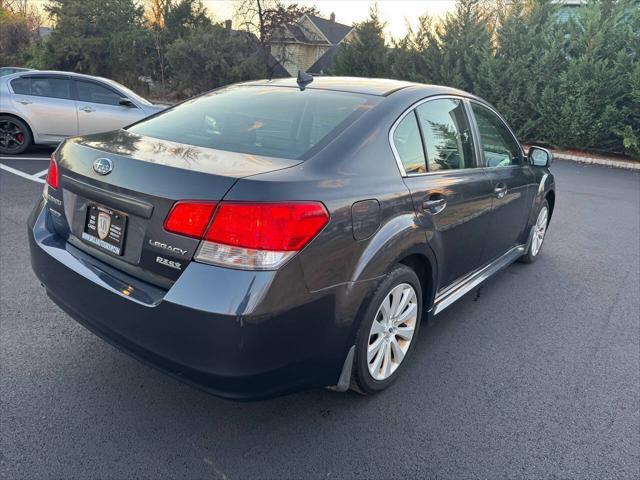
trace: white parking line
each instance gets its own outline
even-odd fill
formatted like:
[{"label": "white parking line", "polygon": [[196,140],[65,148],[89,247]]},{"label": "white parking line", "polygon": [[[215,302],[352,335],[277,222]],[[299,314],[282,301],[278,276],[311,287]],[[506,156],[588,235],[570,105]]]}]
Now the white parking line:
[{"label": "white parking line", "polygon": [[0,169],[16,175],[29,180],[39,183],[45,183],[45,180],[41,178],[38,178],[43,172],[39,172],[38,174],[32,175],[26,173],[20,170],[15,169],[6,165],[0,163]]},{"label": "white parking line", "polygon": [[49,161],[50,157],[33,157],[13,156],[0,156],[0,160],[32,160]]},{"label": "white parking line", "polygon": [[32,175],[34,177],[42,177],[44,175],[48,173],[48,169],[46,169]]}]

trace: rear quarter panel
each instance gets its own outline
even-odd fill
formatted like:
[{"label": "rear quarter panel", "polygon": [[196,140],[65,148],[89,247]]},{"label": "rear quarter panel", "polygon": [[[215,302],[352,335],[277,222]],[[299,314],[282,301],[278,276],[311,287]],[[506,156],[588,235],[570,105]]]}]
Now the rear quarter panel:
[{"label": "rear quarter panel", "polygon": [[0,114],[7,114],[14,115],[20,118],[29,126],[34,138],[34,143],[39,143],[40,141],[39,132],[34,127],[32,123],[20,113],[16,107],[14,100],[14,95],[9,87],[9,82],[13,77],[11,75],[0,78]]}]

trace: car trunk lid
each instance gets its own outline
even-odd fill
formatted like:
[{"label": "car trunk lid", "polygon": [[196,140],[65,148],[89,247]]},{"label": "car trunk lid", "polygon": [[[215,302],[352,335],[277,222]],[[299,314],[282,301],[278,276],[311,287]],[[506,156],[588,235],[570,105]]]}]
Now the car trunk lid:
[{"label": "car trunk lid", "polygon": [[[176,280],[191,260],[200,240],[165,231],[164,221],[176,201],[185,200],[214,202],[222,200],[237,179],[293,166],[300,161],[236,153],[191,146],[137,135],[123,130],[114,132],[67,140],[55,154],[59,172],[59,187],[57,191],[49,190],[49,195],[62,202],[61,205],[49,204],[60,214],[54,223],[56,230],[72,244],[112,266],[151,283],[167,288]],[[107,173],[101,174],[95,170],[102,170]]]}]

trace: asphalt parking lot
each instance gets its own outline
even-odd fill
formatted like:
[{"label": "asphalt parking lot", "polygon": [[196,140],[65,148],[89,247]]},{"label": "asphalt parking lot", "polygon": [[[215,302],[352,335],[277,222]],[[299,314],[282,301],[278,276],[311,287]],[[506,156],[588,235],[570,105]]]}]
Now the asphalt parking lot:
[{"label": "asphalt parking lot", "polygon": [[[255,403],[238,403],[217,399],[156,372],[107,345],[61,312],[46,296],[30,270],[25,221],[40,194],[46,161],[0,158],[0,164],[23,173],[0,169],[0,477],[13,479],[60,478],[217,478],[487,478],[510,477],[636,478],[640,475],[640,174],[627,171],[557,161],[552,167],[558,187],[555,211],[540,259],[532,265],[515,264],[441,314],[421,335],[410,366],[390,391],[371,398],[318,390]],[[43,149],[27,156],[47,158],[49,152]]]}]

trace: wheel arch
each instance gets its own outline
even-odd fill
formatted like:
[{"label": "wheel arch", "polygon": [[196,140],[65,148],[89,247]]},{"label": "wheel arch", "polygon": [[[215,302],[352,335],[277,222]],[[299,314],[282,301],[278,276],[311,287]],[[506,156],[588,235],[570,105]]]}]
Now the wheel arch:
[{"label": "wheel arch", "polygon": [[36,144],[36,135],[34,130],[30,123],[25,119],[19,115],[9,112],[4,111],[0,111],[0,116],[7,116],[15,118],[19,120],[24,123],[27,127],[31,136],[32,142],[32,144]]},{"label": "wheel arch", "polygon": [[360,255],[350,281],[356,284],[370,284],[354,316],[353,329],[350,335],[350,339],[354,339],[358,328],[367,305],[378,286],[395,265],[402,264],[411,268],[415,271],[421,283],[423,302],[423,312],[427,312],[432,308],[437,288],[437,260],[433,251],[429,245],[424,233],[415,228],[413,214],[399,215],[385,225],[368,240],[368,245]]},{"label": "wheel arch", "polygon": [[360,253],[350,278],[352,282],[382,278],[393,266],[401,263],[414,269],[423,284],[423,301],[425,305],[431,308],[437,285],[437,260],[434,252],[428,243],[425,233],[420,229],[416,228],[414,212],[407,212],[396,216],[384,223],[372,237],[367,240],[367,246]]},{"label": "wheel arch", "polygon": [[435,295],[435,270],[429,258],[423,254],[417,253],[412,253],[399,260],[401,261],[397,263],[405,265],[414,270],[420,281],[421,285],[423,304],[423,306],[429,306],[426,310],[430,309]]},{"label": "wheel arch", "polygon": [[549,205],[549,217],[548,221],[549,223],[551,219],[553,214],[555,203],[555,191],[551,188],[545,195],[545,199],[546,199]]}]

